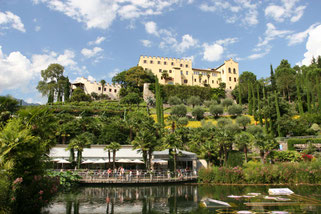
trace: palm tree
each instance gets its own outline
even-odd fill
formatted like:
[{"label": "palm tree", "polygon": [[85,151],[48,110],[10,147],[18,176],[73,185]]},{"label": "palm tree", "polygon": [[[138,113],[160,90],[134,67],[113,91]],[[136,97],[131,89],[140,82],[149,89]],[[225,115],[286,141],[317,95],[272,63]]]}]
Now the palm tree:
[{"label": "palm tree", "polygon": [[245,156],[245,160],[246,164],[248,160],[247,156],[248,148],[254,140],[254,136],[247,132],[243,131],[237,135],[236,136],[235,138],[237,146],[240,148],[238,149],[243,149],[243,151]]},{"label": "palm tree", "polygon": [[[116,161],[116,153],[121,147],[121,145],[120,144],[116,142],[113,142],[111,143],[104,148],[104,150],[112,151],[113,153],[113,169],[117,168],[116,167],[115,163]],[[109,156],[110,158],[110,155]]]},{"label": "palm tree", "polygon": [[101,95],[103,95],[104,89],[104,85],[105,87],[106,81],[105,80],[101,80],[100,82],[102,86],[102,90]]},{"label": "palm tree", "polygon": [[178,151],[182,146],[182,140],[180,136],[175,132],[166,131],[168,132],[164,135],[163,139],[163,143],[165,148],[167,148],[173,151],[168,155],[173,156],[173,171],[176,172],[177,161],[177,157]]},{"label": "palm tree", "polygon": [[81,165],[82,153],[85,147],[86,148],[90,148],[90,147],[93,142],[95,137],[92,133],[87,132],[81,133],[83,134],[78,135],[72,139],[70,141],[66,150],[70,150],[72,149],[77,150],[77,168],[79,169]]}]

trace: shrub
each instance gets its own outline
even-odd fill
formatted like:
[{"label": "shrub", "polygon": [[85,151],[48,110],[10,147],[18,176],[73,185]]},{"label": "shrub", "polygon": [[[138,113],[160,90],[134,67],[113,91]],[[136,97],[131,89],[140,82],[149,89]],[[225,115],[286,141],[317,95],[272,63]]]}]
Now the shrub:
[{"label": "shrub", "polygon": [[228,107],[228,112],[230,115],[237,116],[241,115],[243,111],[243,109],[241,105],[235,104],[236,105],[232,105]]},{"label": "shrub", "polygon": [[196,119],[196,120],[200,120],[204,118],[204,109],[201,107],[197,107],[193,109],[192,114]]},{"label": "shrub", "polygon": [[186,106],[181,104],[182,105],[173,106],[171,109],[171,113],[169,114],[180,117],[185,117],[187,113],[187,109]]},{"label": "shrub", "polygon": [[228,107],[232,105],[233,105],[234,101],[232,100],[234,99],[228,98],[225,99],[221,101],[223,102],[221,102],[224,107]]},{"label": "shrub", "polygon": [[232,124],[232,120],[228,118],[221,118],[217,120],[217,125],[221,127],[223,127],[227,125]]},{"label": "shrub", "polygon": [[288,150],[295,150],[295,149],[294,145],[297,144],[308,144],[309,142],[313,144],[318,143],[316,144],[320,144],[321,142],[321,138],[307,138],[303,139],[293,138],[294,139],[289,139],[287,143],[288,143]]},{"label": "shrub", "polygon": [[223,114],[224,110],[224,108],[220,105],[211,105],[209,110],[210,112],[213,116],[217,117],[222,114]]},{"label": "shrub", "polygon": [[193,108],[197,105],[201,105],[201,100],[199,96],[190,96],[192,97],[188,98],[187,103],[188,105],[192,105],[193,107]]},{"label": "shrub", "polygon": [[209,108],[211,105],[217,105],[217,101],[215,100],[206,100],[205,102],[204,100],[204,104],[203,102],[204,106],[205,106]]},{"label": "shrub", "polygon": [[184,117],[182,117],[178,119],[177,124],[181,126],[186,126],[188,123],[188,118]]},{"label": "shrub", "polygon": [[172,106],[182,104],[182,100],[176,96],[171,96],[170,98],[169,96],[168,103],[169,104]]},{"label": "shrub", "polygon": [[272,151],[271,156],[276,162],[296,162],[302,160],[300,153],[299,153],[295,151]]},{"label": "shrub", "polygon": [[251,123],[251,118],[247,116],[240,116],[236,118],[236,123],[241,126],[242,126],[245,131],[247,125]]}]

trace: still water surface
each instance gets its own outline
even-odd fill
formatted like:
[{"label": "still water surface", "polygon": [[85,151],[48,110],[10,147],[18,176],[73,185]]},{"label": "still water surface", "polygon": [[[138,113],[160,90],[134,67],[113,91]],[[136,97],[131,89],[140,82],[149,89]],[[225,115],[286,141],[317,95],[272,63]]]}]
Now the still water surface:
[{"label": "still water surface", "polygon": [[[264,199],[268,194],[268,190],[272,186],[219,186],[197,185],[186,184],[188,185],[139,186],[113,187],[82,187],[71,193],[62,193],[56,197],[50,207],[45,208],[43,213],[62,214],[78,214],[89,213],[93,214],[130,213],[156,214],[161,213],[184,213],[188,214],[197,213],[273,213],[277,214],[290,213],[321,213],[321,186],[289,186],[289,188],[296,193],[293,197],[281,196],[288,201],[277,201],[274,199]],[[207,203],[208,207],[205,207],[204,201],[208,202],[208,198],[227,202],[233,207],[229,208],[215,207],[216,205],[211,203]],[[231,195],[238,196],[243,196],[249,193],[261,193],[261,195],[254,197],[230,198]]]}]

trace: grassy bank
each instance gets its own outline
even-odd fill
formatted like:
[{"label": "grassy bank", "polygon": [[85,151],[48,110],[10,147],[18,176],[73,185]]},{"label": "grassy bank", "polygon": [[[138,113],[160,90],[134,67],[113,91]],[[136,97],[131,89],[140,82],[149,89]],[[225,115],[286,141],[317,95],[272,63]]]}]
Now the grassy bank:
[{"label": "grassy bank", "polygon": [[302,183],[309,184],[321,184],[321,159],[310,162],[297,162],[293,163],[289,162],[285,163],[269,164],[263,164],[256,162],[250,162],[246,164],[242,167],[214,167],[207,169],[201,169],[199,173],[199,181],[205,183],[228,184],[298,184]]}]

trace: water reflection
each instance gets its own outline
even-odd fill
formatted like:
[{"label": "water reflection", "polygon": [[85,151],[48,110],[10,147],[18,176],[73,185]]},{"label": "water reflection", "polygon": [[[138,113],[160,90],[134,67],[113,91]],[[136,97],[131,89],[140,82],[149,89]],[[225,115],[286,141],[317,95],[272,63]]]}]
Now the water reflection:
[{"label": "water reflection", "polygon": [[[249,207],[244,204],[248,202],[260,202],[260,198],[248,198],[240,200],[228,198],[227,195],[240,195],[255,192],[266,193],[269,187],[263,186],[208,186],[186,185],[174,185],[172,186],[156,186],[134,187],[130,186],[126,187],[93,187],[79,188],[75,193],[60,194],[49,208],[45,209],[44,213],[78,214],[81,213],[105,213],[109,214],[120,213],[141,213],[145,214],[164,213],[236,213],[241,210],[247,210],[254,213],[272,211],[284,211],[290,213],[321,213],[321,203],[317,205],[319,203],[310,204],[304,197],[294,199],[300,205],[294,206],[259,206]],[[313,187],[309,186],[300,187],[290,187],[295,193],[313,198],[317,201],[321,194],[321,190],[320,186]],[[227,209],[212,208],[210,209],[204,208],[200,202],[207,198],[211,198],[224,201],[231,203],[234,207]]]}]

